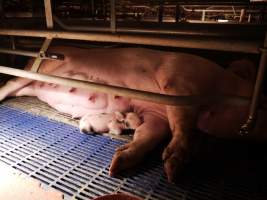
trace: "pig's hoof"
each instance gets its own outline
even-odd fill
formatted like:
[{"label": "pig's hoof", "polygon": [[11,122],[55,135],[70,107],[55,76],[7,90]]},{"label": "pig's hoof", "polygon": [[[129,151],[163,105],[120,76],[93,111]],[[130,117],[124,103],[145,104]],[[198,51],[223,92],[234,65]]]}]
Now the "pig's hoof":
[{"label": "pig's hoof", "polygon": [[188,155],[187,148],[186,148],[173,139],[166,149],[164,150],[162,158],[164,161],[164,169],[167,176],[169,182],[174,182],[175,179],[178,173],[180,173],[183,169],[188,160],[187,155]]},{"label": "pig's hoof", "polygon": [[143,158],[143,156],[142,149],[137,148],[133,143],[129,143],[127,144],[122,146],[117,149],[114,155],[110,166],[109,173],[110,176],[114,176],[115,175],[119,172],[123,170],[128,169],[133,167],[140,162]]}]

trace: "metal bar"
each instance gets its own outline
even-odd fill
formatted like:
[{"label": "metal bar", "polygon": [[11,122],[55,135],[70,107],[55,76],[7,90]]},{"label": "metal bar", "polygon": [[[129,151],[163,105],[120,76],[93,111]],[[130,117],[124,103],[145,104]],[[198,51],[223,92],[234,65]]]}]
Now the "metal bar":
[{"label": "metal bar", "polygon": [[44,0],[45,11],[46,19],[47,28],[50,29],[54,28],[53,27],[53,19],[52,15],[51,2],[50,0]]},{"label": "metal bar", "polygon": [[39,53],[34,62],[31,68],[31,71],[36,72],[38,72],[39,67],[42,61],[42,59],[43,58],[40,58],[45,56],[41,56],[45,54],[45,52],[48,48],[52,40],[53,39],[46,38],[41,48]]},{"label": "metal bar", "polygon": [[199,37],[190,37],[178,36],[165,38],[158,36],[141,36],[131,35],[113,34],[93,33],[75,32],[53,31],[27,30],[19,29],[0,29],[0,35],[6,35],[36,37],[43,37],[64,39],[81,40],[91,41],[108,42],[128,43],[133,44],[138,44],[160,46],[178,47],[185,48],[205,49],[210,50],[216,50],[236,52],[253,53],[259,53],[259,48],[261,44],[261,41],[242,40],[234,39],[233,40],[229,39],[210,37],[201,38]]},{"label": "metal bar", "polygon": [[113,86],[97,83],[60,77],[51,75],[47,75],[39,73],[6,67],[0,65],[0,73],[8,74],[10,75],[22,77],[34,80],[42,81],[57,84],[73,87],[81,88],[95,91],[128,97],[162,104],[173,105],[190,105],[209,104],[213,102],[221,101],[224,103],[228,103],[240,105],[246,104],[249,102],[249,98],[236,96],[211,96],[209,97],[205,95],[199,96],[201,95],[193,96],[176,96],[161,94],[150,92],[126,88],[115,86]]},{"label": "metal bar", "polygon": [[158,22],[161,23],[163,22],[163,18],[164,6],[164,0],[160,0],[159,2],[158,13]]},{"label": "metal bar", "polygon": [[4,53],[9,54],[19,55],[33,57],[38,57],[38,53],[30,51],[20,50],[14,50],[10,49],[0,48],[0,53]]},{"label": "metal bar", "polygon": [[[130,33],[149,34],[158,34],[177,35],[177,34],[190,36],[194,35],[195,36],[222,36],[222,34],[221,32],[210,32],[212,31],[200,32],[199,29],[197,33],[197,31],[176,30],[168,30],[148,28],[144,29],[138,28],[132,28],[116,27],[116,32],[119,33]],[[56,23],[63,29],[69,31],[84,31],[103,32],[110,32],[110,28],[108,27],[95,27],[89,26],[91,27],[79,26],[75,25],[75,26],[68,25],[62,22],[58,17],[54,15],[53,18]],[[177,20],[178,21],[179,19],[179,15]],[[226,36],[225,33],[223,36]]]},{"label": "metal bar", "polygon": [[[207,36],[232,37],[236,37],[240,36],[241,32],[235,32],[231,31],[229,32],[223,31],[216,29],[215,31],[207,30],[209,31],[204,31],[197,29],[193,30],[187,29],[172,30],[168,29],[152,28],[138,28],[120,27],[116,26],[116,32],[119,33],[126,33],[147,34],[158,34],[175,35],[196,36]],[[97,32],[110,32],[110,28],[108,27],[92,27],[94,26],[87,27],[89,26],[68,25],[61,21],[58,17],[54,15],[53,18],[56,23],[63,29],[69,31],[85,31],[92,32],[90,31]],[[177,16],[177,21],[179,21],[179,16]],[[235,24],[236,27],[239,24]],[[229,28],[224,28],[227,29]]]},{"label": "metal bar", "polygon": [[267,31],[265,37],[264,45],[263,49],[261,51],[261,55],[258,72],[257,71],[257,76],[252,97],[251,105],[250,106],[248,119],[246,123],[242,126],[240,130],[240,134],[246,135],[247,134],[252,130],[255,124],[255,121],[257,117],[257,109],[258,107],[261,90],[267,65]]},{"label": "metal bar", "polygon": [[265,74],[267,63],[267,47],[266,45],[265,49],[262,49],[262,53],[261,55],[259,67],[257,75],[257,77],[254,89],[252,101],[250,109],[250,117],[254,118],[256,114],[256,111],[258,104],[259,99],[262,86],[263,79]]},{"label": "metal bar", "polygon": [[95,13],[95,7],[94,0],[91,0],[91,10],[92,18],[94,21]]},{"label": "metal bar", "polygon": [[52,53],[44,52],[40,54],[40,52],[35,52],[22,50],[18,50],[12,49],[0,48],[0,53],[3,53],[15,55],[19,55],[31,57],[38,57],[38,55],[40,59],[57,60],[64,60],[64,55],[57,53],[52,52],[54,53]]},{"label": "metal bar", "polygon": [[239,20],[240,23],[244,21],[245,15],[245,9],[241,9]]},{"label": "metal bar", "polygon": [[115,33],[116,31],[116,7],[115,2],[116,4],[115,0],[110,0],[110,29],[112,33]]},{"label": "metal bar", "polygon": [[205,21],[205,12],[206,14],[205,10],[203,10],[202,15],[201,21]]}]

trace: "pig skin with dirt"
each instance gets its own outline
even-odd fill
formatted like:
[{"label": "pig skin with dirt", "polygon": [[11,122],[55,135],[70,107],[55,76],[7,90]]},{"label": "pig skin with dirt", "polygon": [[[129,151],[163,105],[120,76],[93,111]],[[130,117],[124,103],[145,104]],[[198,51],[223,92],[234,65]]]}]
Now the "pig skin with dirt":
[{"label": "pig skin with dirt", "polygon": [[[164,168],[169,181],[172,181],[175,175],[183,166],[192,150],[194,129],[197,128],[210,134],[225,137],[238,137],[237,131],[246,120],[248,112],[248,105],[244,106],[218,104],[194,106],[167,106],[154,103],[96,92],[33,81],[21,78],[15,78],[0,89],[0,101],[8,96],[20,96],[24,95],[35,96],[62,112],[70,114],[74,117],[81,117],[89,113],[93,114],[110,113],[117,111],[124,113],[132,111],[138,114],[143,122],[135,131],[133,140],[127,144],[117,149],[113,157],[110,168],[110,175],[114,175],[120,171],[134,166],[140,162],[144,157],[164,140],[171,136],[171,140],[163,152]],[[252,93],[253,84],[246,80],[242,79],[231,72],[206,59],[190,54],[159,51],[140,48],[94,49],[82,49],[70,47],[56,47],[49,50],[66,55],[64,61],[55,61],[47,60],[42,62],[39,72],[41,73],[89,81],[171,95],[212,95],[223,94],[250,97]],[[259,132],[263,127],[256,127],[253,136],[260,138],[267,137]],[[32,60],[25,69],[29,70]]]}]

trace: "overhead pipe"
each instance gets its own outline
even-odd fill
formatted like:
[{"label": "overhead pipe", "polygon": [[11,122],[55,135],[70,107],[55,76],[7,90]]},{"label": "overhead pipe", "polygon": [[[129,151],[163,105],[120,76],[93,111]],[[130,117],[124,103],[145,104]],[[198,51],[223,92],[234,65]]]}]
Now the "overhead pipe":
[{"label": "overhead pipe", "polygon": [[175,96],[144,91],[116,86],[106,85],[104,84],[85,81],[49,75],[34,72],[11,68],[10,67],[0,66],[0,73],[2,73],[25,78],[40,81],[51,83],[58,84],[70,87],[74,87],[96,91],[106,93],[128,97],[161,104],[172,105],[192,105],[209,104],[215,102],[220,102],[241,105],[249,103],[249,98],[238,96],[208,96],[204,95],[186,96]]},{"label": "overhead pipe", "polygon": [[131,44],[138,44],[156,46],[163,46],[172,47],[189,48],[213,50],[229,51],[234,52],[255,53],[259,53],[259,48],[261,44],[261,41],[242,40],[234,39],[231,40],[229,39],[210,37],[201,38],[199,37],[186,37],[182,36],[170,37],[165,38],[160,36],[146,36],[119,34],[90,33],[78,32],[53,31],[35,30],[10,29],[0,29],[0,35],[24,36],[27,37],[38,37],[66,39],[91,41],[106,42],[128,43]]}]

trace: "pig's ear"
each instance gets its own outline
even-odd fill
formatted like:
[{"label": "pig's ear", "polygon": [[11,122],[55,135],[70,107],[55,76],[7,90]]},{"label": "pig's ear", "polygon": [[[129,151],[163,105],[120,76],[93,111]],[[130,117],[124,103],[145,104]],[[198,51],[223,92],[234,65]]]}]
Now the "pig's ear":
[{"label": "pig's ear", "polygon": [[123,113],[116,111],[115,114],[116,121],[117,119],[119,122],[123,122],[125,118],[125,115],[124,117]]},{"label": "pig's ear", "polygon": [[232,72],[243,79],[252,82],[254,82],[256,78],[256,68],[254,64],[250,60],[244,59],[240,59],[242,60],[237,60],[232,62],[227,69],[227,70]]}]

